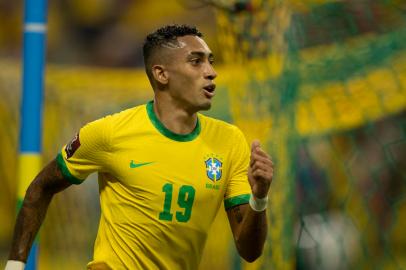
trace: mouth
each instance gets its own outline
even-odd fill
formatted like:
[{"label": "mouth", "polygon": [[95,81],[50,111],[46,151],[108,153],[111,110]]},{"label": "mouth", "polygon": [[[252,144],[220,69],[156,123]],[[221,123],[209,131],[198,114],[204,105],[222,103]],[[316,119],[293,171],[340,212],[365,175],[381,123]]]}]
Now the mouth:
[{"label": "mouth", "polygon": [[210,84],[203,87],[205,95],[207,96],[205,97],[211,98],[215,95],[215,91],[216,85],[214,84]]}]

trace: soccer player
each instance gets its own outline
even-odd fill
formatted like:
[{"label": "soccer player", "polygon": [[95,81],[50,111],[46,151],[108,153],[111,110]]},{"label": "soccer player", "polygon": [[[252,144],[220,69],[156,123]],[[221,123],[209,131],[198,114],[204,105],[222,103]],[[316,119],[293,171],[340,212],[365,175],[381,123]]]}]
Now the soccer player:
[{"label": "soccer player", "polygon": [[258,141],[254,141],[250,150],[241,131],[235,126],[203,115],[197,112],[210,109],[215,92],[214,80],[217,75],[213,67],[214,56],[196,28],[184,25],[168,25],[147,36],[143,49],[146,72],[154,92],[154,101],[97,120],[82,127],[79,132],[39,174],[27,189],[23,205],[17,219],[11,251],[6,269],[23,269],[32,243],[54,194],[74,184],[81,184],[91,172],[98,172],[101,213],[99,228],[95,243],[93,260],[87,265],[88,269],[197,269],[209,229],[221,205],[225,207],[238,252],[245,260],[252,262],[261,255],[267,232],[266,208],[269,188],[273,177],[273,164],[269,155],[262,150]]}]

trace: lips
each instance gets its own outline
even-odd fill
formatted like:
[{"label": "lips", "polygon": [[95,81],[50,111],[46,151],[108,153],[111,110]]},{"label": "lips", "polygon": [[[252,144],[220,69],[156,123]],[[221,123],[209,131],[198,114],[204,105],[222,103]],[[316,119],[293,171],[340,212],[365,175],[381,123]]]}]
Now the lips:
[{"label": "lips", "polygon": [[203,87],[206,97],[210,98],[214,96],[214,94],[216,86],[215,84],[208,84],[210,85],[205,85],[207,86]]},{"label": "lips", "polygon": [[209,92],[214,92],[214,91],[216,87],[216,85],[214,84],[210,84],[202,88]]}]

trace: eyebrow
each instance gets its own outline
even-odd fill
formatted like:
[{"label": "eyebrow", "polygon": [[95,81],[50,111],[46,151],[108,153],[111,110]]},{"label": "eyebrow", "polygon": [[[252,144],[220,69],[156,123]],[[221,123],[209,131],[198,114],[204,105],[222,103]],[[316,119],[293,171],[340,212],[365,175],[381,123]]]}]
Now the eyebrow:
[{"label": "eyebrow", "polygon": [[189,56],[196,56],[203,57],[207,56],[209,58],[213,58],[214,56],[212,52],[208,53],[205,53],[201,51],[193,51],[191,52],[190,52]]}]

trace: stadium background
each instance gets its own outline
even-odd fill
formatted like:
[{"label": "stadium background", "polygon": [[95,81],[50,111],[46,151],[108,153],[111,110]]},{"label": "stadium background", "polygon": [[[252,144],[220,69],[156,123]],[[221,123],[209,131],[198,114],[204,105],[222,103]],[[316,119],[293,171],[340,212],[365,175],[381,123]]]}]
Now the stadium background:
[{"label": "stadium background", "polygon": [[[236,253],[223,210],[210,231],[201,269],[406,269],[406,182],[406,16],[406,4],[400,0],[324,1],[319,0],[295,1],[209,1],[168,1],[60,0],[49,2],[47,59],[43,143],[43,161],[48,162],[83,124],[99,117],[149,100],[152,94],[142,68],[141,47],[145,34],[163,23],[188,23],[198,25],[216,56],[218,90],[213,109],[208,114],[234,123],[244,131],[248,139],[259,138],[275,159],[277,173],[272,187],[269,216],[270,230],[264,255],[258,262],[249,265],[241,262]],[[0,174],[3,190],[0,201],[0,268],[5,263],[14,226],[17,184],[16,180],[21,74],[22,3],[0,0]],[[54,198],[41,231],[39,269],[82,269],[91,256],[99,215],[97,185],[94,174],[90,181],[59,194]]]}]

